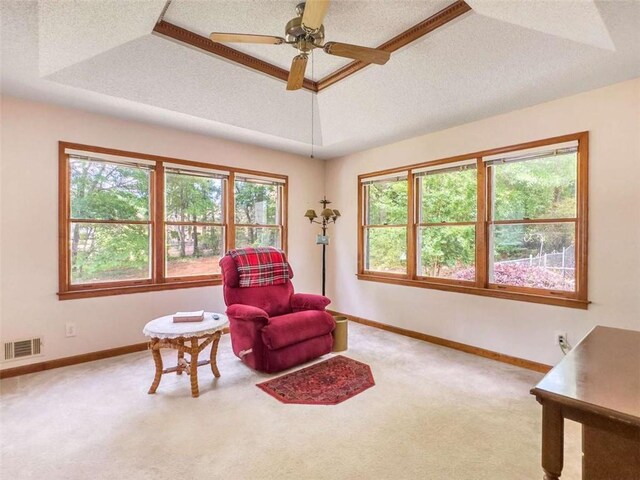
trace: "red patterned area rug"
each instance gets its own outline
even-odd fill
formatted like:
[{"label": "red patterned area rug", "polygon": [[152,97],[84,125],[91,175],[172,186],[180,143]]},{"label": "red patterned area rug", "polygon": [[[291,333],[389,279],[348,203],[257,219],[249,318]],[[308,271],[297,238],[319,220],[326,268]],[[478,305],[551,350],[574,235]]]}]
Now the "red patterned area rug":
[{"label": "red patterned area rug", "polygon": [[259,384],[257,386],[283,403],[296,404],[336,405],[354,396],[375,385],[372,373],[368,365],[343,356],[338,355],[327,360]]}]

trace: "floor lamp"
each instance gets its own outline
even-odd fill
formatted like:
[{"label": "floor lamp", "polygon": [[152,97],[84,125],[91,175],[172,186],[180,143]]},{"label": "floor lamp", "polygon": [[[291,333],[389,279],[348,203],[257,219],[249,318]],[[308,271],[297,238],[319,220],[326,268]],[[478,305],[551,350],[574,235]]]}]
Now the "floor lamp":
[{"label": "floor lamp", "polygon": [[[326,248],[329,243],[329,238],[326,234],[327,228],[330,223],[335,223],[340,216],[340,211],[328,208],[327,205],[331,203],[325,197],[319,202],[324,206],[319,218],[314,209],[307,210],[304,216],[309,219],[310,223],[315,223],[321,225],[322,230],[322,234],[316,237],[316,244],[322,245],[322,295],[325,295],[326,275]],[[320,221],[315,219],[320,218]]]}]

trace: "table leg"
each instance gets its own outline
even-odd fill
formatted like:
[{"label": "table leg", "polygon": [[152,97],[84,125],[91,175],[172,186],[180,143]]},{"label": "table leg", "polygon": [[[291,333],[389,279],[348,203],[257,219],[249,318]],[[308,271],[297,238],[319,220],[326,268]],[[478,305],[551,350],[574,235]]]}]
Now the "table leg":
[{"label": "table leg", "polygon": [[220,373],[217,366],[217,360],[216,360],[219,341],[221,337],[221,332],[216,332],[211,346],[210,359],[210,364],[212,372],[215,377],[220,377]]},{"label": "table leg", "polygon": [[542,465],[545,475],[543,480],[559,480],[563,466],[563,451],[564,421],[560,407],[552,402],[543,401],[542,428]]},{"label": "table leg", "polygon": [[157,343],[157,340],[151,342],[152,355],[154,360],[155,366],[155,374],[153,382],[148,392],[150,394],[154,394],[158,388],[161,378],[163,370],[162,358],[159,349],[155,347]]},{"label": "table leg", "polygon": [[[176,375],[181,375],[183,370],[183,362],[180,361],[185,358],[184,357],[184,353],[182,350],[178,350],[177,357],[177,363],[178,367],[176,371]],[[177,342],[179,346],[184,346],[184,340],[180,338]]]},{"label": "table leg", "polygon": [[190,372],[190,380],[191,384],[192,396],[195,398],[199,396],[199,391],[197,375],[198,363],[199,346],[199,342],[197,338],[191,338],[191,345]]}]

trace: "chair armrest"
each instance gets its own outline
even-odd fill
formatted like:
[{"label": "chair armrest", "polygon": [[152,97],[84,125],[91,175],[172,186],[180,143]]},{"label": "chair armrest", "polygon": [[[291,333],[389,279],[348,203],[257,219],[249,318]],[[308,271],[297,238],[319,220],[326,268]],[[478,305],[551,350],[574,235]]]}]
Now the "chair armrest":
[{"label": "chair armrest", "polygon": [[269,323],[269,315],[262,309],[250,305],[240,304],[234,304],[227,307],[226,313],[229,319],[229,325],[232,347],[235,355],[248,365],[254,367],[260,362],[263,356],[263,345],[261,335],[262,330]]},{"label": "chair armrest", "polygon": [[227,316],[232,317],[239,320],[257,320],[262,319],[266,322],[269,318],[269,315],[263,310],[257,307],[241,304],[233,304],[227,308],[226,312]]},{"label": "chair armrest", "polygon": [[326,307],[331,303],[330,299],[321,295],[296,293],[291,296],[291,307],[294,312],[308,310],[317,310],[324,311]]}]

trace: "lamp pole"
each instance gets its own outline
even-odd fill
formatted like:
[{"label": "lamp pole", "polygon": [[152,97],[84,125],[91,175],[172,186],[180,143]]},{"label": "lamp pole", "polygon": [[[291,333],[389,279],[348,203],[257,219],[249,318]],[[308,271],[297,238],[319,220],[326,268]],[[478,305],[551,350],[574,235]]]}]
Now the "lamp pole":
[{"label": "lamp pole", "polygon": [[318,216],[314,209],[307,210],[305,217],[309,219],[311,223],[315,223],[320,225],[322,230],[322,235],[317,237],[316,243],[322,245],[322,295],[326,295],[326,246],[328,245],[329,239],[326,234],[329,223],[335,223],[341,214],[338,210],[331,209],[326,206],[331,203],[325,196],[320,202],[323,206],[323,210],[320,214],[321,221],[317,221]]},{"label": "lamp pole", "polygon": [[[326,243],[322,243],[322,295],[325,296],[326,290]],[[323,237],[326,237],[326,225],[322,226]]]}]

